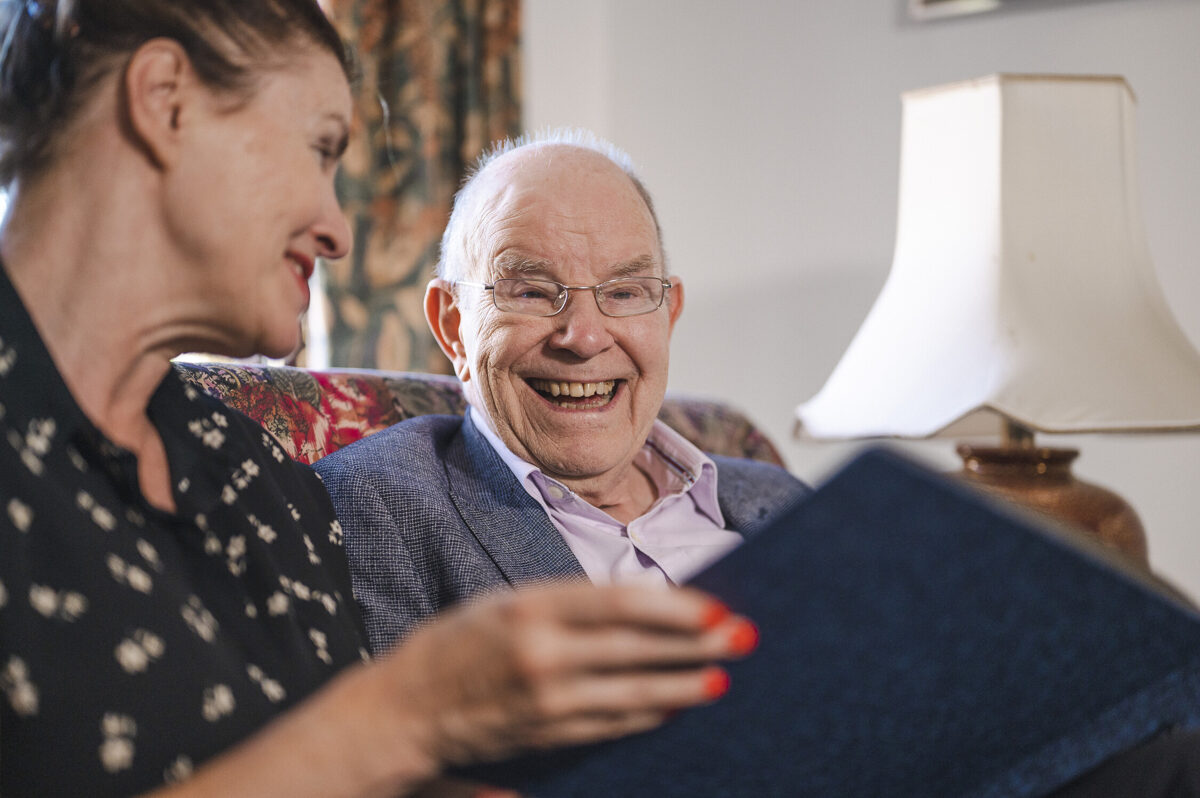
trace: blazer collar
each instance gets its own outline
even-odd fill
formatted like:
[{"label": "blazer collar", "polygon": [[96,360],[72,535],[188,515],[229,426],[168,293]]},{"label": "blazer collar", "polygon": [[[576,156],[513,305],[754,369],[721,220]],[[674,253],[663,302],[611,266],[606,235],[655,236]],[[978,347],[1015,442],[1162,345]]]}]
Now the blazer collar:
[{"label": "blazer collar", "polygon": [[529,586],[553,579],[587,579],[582,566],[538,503],[526,492],[474,424],[468,409],[459,435],[451,443],[445,456],[451,498],[466,524],[512,586]]}]

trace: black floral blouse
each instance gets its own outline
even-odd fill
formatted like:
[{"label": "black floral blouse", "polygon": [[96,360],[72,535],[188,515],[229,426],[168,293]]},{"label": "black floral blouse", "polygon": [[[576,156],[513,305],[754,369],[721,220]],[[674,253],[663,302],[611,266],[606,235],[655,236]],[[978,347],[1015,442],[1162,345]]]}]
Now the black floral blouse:
[{"label": "black floral blouse", "polygon": [[0,796],[126,795],[185,777],[202,762],[245,737],[329,679],[337,670],[366,657],[342,548],[341,531],[324,488],[311,469],[292,461],[261,427],[167,373],[148,409],[166,448],[178,512],[170,516],[147,505],[138,488],[135,457],[108,441],[82,413],[65,386],[0,264]]}]

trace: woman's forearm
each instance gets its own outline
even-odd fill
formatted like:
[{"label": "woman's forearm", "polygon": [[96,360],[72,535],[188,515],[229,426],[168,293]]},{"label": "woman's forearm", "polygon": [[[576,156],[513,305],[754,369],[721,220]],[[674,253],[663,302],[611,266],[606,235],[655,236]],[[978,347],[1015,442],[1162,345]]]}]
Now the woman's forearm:
[{"label": "woman's forearm", "polygon": [[356,798],[391,797],[409,793],[435,777],[441,768],[427,753],[429,746],[419,720],[391,706],[393,698],[385,694],[386,683],[377,664],[349,668],[312,696],[246,740],[198,769],[188,781],[153,793],[154,798],[184,798],[221,796],[225,798]]}]

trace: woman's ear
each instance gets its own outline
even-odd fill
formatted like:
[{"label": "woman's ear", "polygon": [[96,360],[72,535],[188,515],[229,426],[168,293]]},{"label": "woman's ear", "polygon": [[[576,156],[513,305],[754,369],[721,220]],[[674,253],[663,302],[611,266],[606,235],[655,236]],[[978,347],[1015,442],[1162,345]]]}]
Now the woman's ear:
[{"label": "woman's ear", "polygon": [[440,348],[454,366],[455,374],[464,382],[470,378],[469,363],[461,333],[462,318],[460,309],[455,298],[450,284],[440,278],[435,278],[428,283],[423,306],[427,322]]},{"label": "woman's ear", "polygon": [[190,61],[179,43],[167,38],[156,38],[146,42],[135,51],[124,72],[124,93],[129,131],[136,143],[157,167],[167,167],[179,157],[180,131],[190,92],[197,83]]}]

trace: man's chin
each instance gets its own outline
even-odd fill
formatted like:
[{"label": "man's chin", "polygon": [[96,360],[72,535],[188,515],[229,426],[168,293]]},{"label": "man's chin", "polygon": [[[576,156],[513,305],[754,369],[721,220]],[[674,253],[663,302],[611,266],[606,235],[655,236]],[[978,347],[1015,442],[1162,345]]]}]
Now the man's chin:
[{"label": "man's chin", "polygon": [[597,435],[587,436],[563,436],[555,440],[552,445],[541,445],[525,446],[526,460],[536,466],[545,474],[564,481],[593,479],[603,477],[631,466],[633,458],[629,451],[604,450],[597,445]]}]

